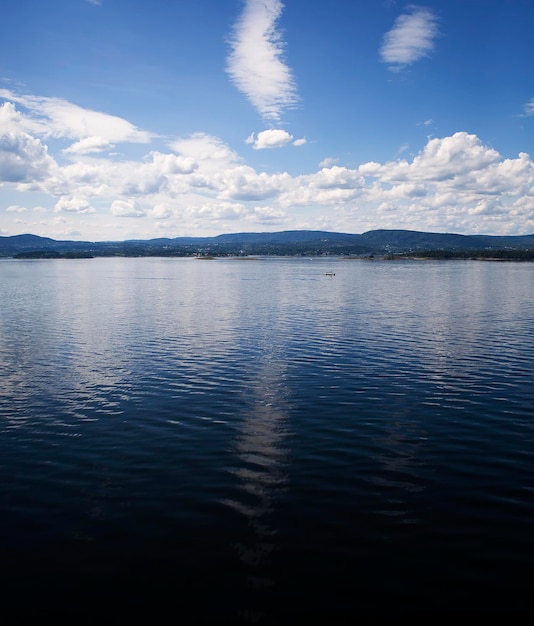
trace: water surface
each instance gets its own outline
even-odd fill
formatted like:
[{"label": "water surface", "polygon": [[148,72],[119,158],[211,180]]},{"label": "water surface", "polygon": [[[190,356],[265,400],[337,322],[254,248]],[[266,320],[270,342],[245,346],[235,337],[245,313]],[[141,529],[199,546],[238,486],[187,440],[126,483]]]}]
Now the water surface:
[{"label": "water surface", "polygon": [[328,624],[354,622],[357,616],[425,612],[530,611],[534,553],[534,274],[532,264],[475,262],[361,261],[334,259],[113,259],[0,261],[0,538],[2,586],[6,607],[81,618],[107,611],[122,616],[147,610],[153,616],[172,607],[174,620],[189,623],[290,623],[313,616]]}]

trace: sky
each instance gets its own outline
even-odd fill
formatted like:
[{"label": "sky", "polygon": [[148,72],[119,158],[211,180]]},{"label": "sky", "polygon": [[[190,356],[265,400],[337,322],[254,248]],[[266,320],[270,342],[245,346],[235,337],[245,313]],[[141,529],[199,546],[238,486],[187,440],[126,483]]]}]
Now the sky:
[{"label": "sky", "polygon": [[2,3],[0,10],[0,237],[28,233],[65,240],[106,241],[307,229],[360,234],[375,229],[400,229],[467,234],[518,235],[534,232],[534,0],[431,0],[413,4],[392,0],[19,0]]}]

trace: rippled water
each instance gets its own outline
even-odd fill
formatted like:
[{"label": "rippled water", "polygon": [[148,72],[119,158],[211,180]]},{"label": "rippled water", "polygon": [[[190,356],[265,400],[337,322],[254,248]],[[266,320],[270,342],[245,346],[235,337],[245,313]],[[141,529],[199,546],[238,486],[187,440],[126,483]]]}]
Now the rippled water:
[{"label": "rippled water", "polygon": [[534,550],[534,270],[532,264],[472,262],[391,262],[324,259],[197,260],[197,259],[0,260],[0,539],[3,606],[36,613],[85,617],[170,612],[175,623],[290,623],[313,617],[324,624],[353,623],[358,616],[420,611],[531,611]]}]

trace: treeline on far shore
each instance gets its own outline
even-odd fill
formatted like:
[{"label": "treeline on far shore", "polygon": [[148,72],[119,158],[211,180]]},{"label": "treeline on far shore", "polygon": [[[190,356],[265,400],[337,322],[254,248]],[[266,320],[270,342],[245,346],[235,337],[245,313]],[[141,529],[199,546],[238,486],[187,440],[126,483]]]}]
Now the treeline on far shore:
[{"label": "treeline on far shore", "polygon": [[507,261],[534,261],[534,249],[493,249],[471,250],[418,250],[406,252],[395,252],[380,254],[365,252],[354,253],[337,250],[323,251],[319,249],[302,251],[303,250],[268,250],[250,251],[208,250],[194,253],[190,250],[175,250],[152,248],[143,248],[135,246],[128,249],[97,251],[90,252],[84,251],[66,251],[61,253],[56,250],[40,250],[20,252],[14,255],[14,259],[86,259],[98,257],[177,257],[220,258],[240,256],[245,258],[251,254],[259,254],[265,256],[331,256],[367,259],[399,260],[414,259],[443,260],[484,260]]},{"label": "treeline on far shore", "polygon": [[534,249],[484,249],[482,250],[434,250],[420,251],[390,255],[386,258],[405,258],[410,257],[426,259],[442,260],[451,259],[480,260],[497,260],[520,261],[534,261]]},{"label": "treeline on far shore", "polygon": [[59,259],[63,258],[70,259],[81,259],[94,258],[94,255],[81,251],[71,251],[63,253],[59,253],[58,251],[50,250],[42,250],[40,251],[36,251],[20,252],[12,257],[16,259]]}]

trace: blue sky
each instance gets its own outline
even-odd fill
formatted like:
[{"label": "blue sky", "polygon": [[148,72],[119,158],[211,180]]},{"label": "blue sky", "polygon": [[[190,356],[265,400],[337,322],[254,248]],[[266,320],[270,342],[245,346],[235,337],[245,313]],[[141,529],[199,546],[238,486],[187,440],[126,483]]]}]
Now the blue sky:
[{"label": "blue sky", "polygon": [[20,0],[2,5],[0,24],[0,236],[31,233],[58,239],[115,240],[307,229],[357,233],[383,228],[474,234],[534,234],[534,0],[436,0],[412,4],[390,0],[51,0]]}]

